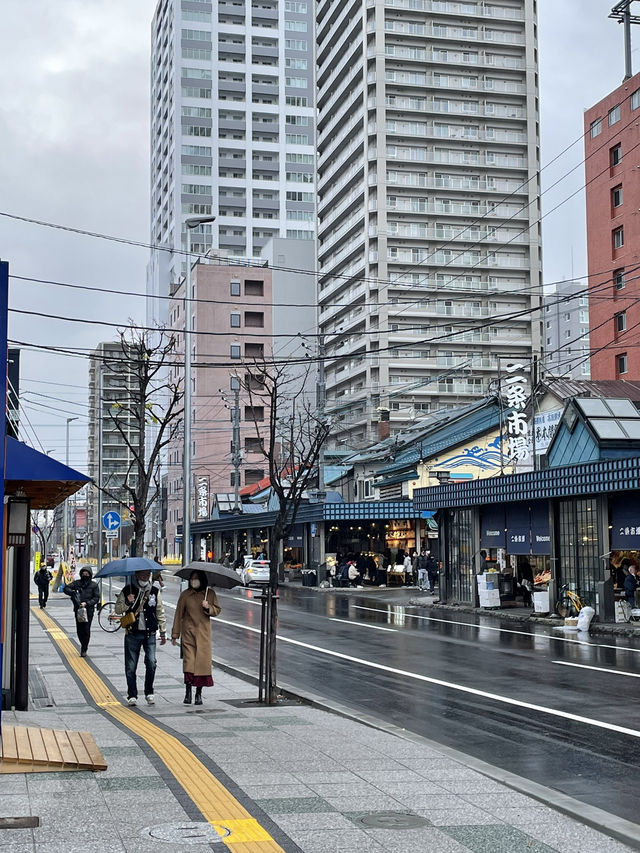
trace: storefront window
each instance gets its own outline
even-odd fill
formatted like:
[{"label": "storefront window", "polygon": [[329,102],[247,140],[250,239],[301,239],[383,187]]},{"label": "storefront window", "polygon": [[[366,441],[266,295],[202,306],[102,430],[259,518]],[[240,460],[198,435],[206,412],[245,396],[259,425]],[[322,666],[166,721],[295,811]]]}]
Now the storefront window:
[{"label": "storefront window", "polygon": [[473,597],[473,585],[475,572],[473,564],[474,549],[473,544],[473,513],[471,509],[451,510],[450,521],[450,547],[448,573],[449,587],[448,600],[463,603],[472,603]]},{"label": "storefront window", "polygon": [[593,606],[595,602],[595,583],[604,579],[603,562],[599,557],[602,552],[599,540],[598,525],[597,502],[595,498],[560,501],[558,508],[558,529],[559,561],[557,565],[557,575],[558,587],[568,583],[573,589],[577,589],[583,599]]}]

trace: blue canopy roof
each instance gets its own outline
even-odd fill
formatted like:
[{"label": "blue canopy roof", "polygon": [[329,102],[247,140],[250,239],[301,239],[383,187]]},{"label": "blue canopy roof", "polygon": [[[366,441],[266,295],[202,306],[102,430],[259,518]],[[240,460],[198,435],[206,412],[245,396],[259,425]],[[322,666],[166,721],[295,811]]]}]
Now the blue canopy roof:
[{"label": "blue canopy roof", "polygon": [[88,476],[73,469],[11,437],[7,436],[6,442],[5,489],[6,495],[13,495],[21,488],[31,502],[32,509],[53,509],[91,480]]}]

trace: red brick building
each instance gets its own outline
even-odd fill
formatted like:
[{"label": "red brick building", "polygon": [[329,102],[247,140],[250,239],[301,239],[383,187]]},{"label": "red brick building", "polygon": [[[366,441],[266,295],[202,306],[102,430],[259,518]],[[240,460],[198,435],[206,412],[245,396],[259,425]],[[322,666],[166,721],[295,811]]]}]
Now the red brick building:
[{"label": "red brick building", "polygon": [[640,349],[637,331],[640,325],[640,75],[636,74],[584,114],[585,139],[586,211],[589,284],[589,313],[592,380],[640,379]]}]

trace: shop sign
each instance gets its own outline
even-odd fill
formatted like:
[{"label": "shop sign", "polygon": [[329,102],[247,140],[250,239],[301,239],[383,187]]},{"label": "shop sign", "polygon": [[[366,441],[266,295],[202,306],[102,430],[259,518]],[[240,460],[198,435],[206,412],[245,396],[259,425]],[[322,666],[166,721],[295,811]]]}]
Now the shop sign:
[{"label": "shop sign", "polygon": [[507,539],[506,544],[508,555],[528,555],[530,552],[530,522],[529,505],[511,504],[506,507],[506,517]]},{"label": "shop sign", "polygon": [[558,409],[553,411],[543,412],[535,415],[534,422],[534,430],[535,454],[542,454],[547,451],[556,428],[562,416],[562,410]]},{"label": "shop sign", "polygon": [[209,507],[209,475],[197,475],[196,490],[197,516],[198,519],[208,519],[210,514]]},{"label": "shop sign", "polygon": [[501,507],[493,507],[489,506],[482,508],[481,515],[481,529],[480,546],[484,549],[505,547],[505,520],[504,509]]},{"label": "shop sign", "polygon": [[611,511],[610,546],[612,550],[640,550],[640,517],[635,505],[635,501],[631,501],[627,498],[616,498],[611,501]]},{"label": "shop sign", "polygon": [[528,398],[527,381],[524,371],[524,366],[520,363],[509,363],[506,368],[507,376],[502,385],[502,396],[505,405],[510,411],[505,420],[508,443],[508,451],[509,459],[513,462],[528,463],[531,457],[531,440],[528,415],[525,410]]}]

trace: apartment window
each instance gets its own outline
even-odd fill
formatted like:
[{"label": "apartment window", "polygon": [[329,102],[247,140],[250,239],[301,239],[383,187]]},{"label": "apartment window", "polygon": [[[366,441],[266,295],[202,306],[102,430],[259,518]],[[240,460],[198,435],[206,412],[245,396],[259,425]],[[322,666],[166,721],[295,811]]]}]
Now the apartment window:
[{"label": "apartment window", "polygon": [[569,329],[568,329],[564,331],[564,338],[567,340],[571,339],[572,335],[572,331]]},{"label": "apartment window", "polygon": [[617,332],[622,332],[626,330],[626,312],[623,311],[615,315],[615,319],[616,329]]},{"label": "apartment window", "polygon": [[308,4],[302,0],[285,0],[285,11],[290,12],[302,14],[306,14],[308,10]]},{"label": "apartment window", "polygon": [[291,106],[304,107],[308,106],[308,101],[307,97],[299,96],[285,96],[285,102],[287,106]]},{"label": "apartment window", "polygon": [[260,343],[245,343],[245,357],[250,358],[255,358],[260,359],[264,357],[264,344]]},{"label": "apartment window", "polygon": [[237,344],[231,344],[230,347],[230,359],[241,359],[241,346]]},{"label": "apartment window", "polygon": [[285,49],[289,50],[306,51],[308,50],[308,43],[306,40],[294,39],[285,39]]},{"label": "apartment window", "polygon": [[609,111],[608,116],[608,121],[609,127],[616,123],[620,120],[620,107],[621,106],[617,105]]},{"label": "apartment window", "polygon": [[631,110],[634,110],[640,107],[640,89],[639,89],[632,93],[630,100]]},{"label": "apartment window", "polygon": [[244,421],[252,421],[257,422],[264,421],[264,406],[245,406],[244,417]]},{"label": "apartment window", "polygon": [[245,451],[250,452],[261,452],[263,448],[263,444],[261,439],[256,437],[245,437],[244,442],[244,447]]},{"label": "apartment window", "polygon": [[293,77],[285,76],[285,84],[287,87],[300,88],[308,88],[308,80],[305,78]]},{"label": "apartment window", "polygon": [[599,118],[591,123],[590,128],[590,135],[592,139],[596,137],[601,133],[602,127],[602,120]]},{"label": "apartment window", "polygon": [[614,284],[616,290],[620,290],[625,288],[625,276],[624,269],[619,269],[614,271]]},{"label": "apartment window", "polygon": [[622,205],[623,199],[623,194],[622,185],[619,185],[612,190],[612,207],[616,208]]},{"label": "apartment window", "polygon": [[618,144],[610,149],[610,158],[611,166],[614,167],[620,163],[622,158],[622,149],[621,144]]},{"label": "apartment window", "polygon": [[264,296],[264,282],[260,280],[244,280],[244,289],[245,295],[250,296]]},{"label": "apartment window", "polygon": [[245,469],[245,485],[252,485],[260,482],[264,477],[264,471],[261,469]]},{"label": "apartment window", "polygon": [[624,245],[624,231],[623,227],[619,227],[613,231],[613,245],[614,249],[621,249]]},{"label": "apartment window", "polygon": [[628,373],[628,362],[627,355],[628,354],[624,353],[616,356],[616,368],[618,376]]},{"label": "apartment window", "polygon": [[285,31],[303,32],[307,32],[307,22],[303,21],[285,20]]},{"label": "apartment window", "polygon": [[241,296],[241,285],[240,281],[230,281],[230,296]]},{"label": "apartment window", "polygon": [[584,309],[580,310],[579,318],[581,323],[588,324],[589,320],[588,310]]},{"label": "apartment window", "polygon": [[262,328],[264,327],[264,312],[254,312],[246,311],[244,315],[244,321],[245,327]]},{"label": "apartment window", "polygon": [[230,326],[233,328],[240,328],[241,324],[241,317],[240,313],[230,313]]}]

